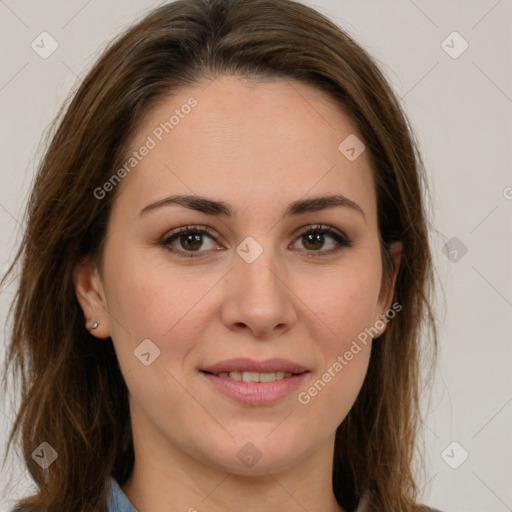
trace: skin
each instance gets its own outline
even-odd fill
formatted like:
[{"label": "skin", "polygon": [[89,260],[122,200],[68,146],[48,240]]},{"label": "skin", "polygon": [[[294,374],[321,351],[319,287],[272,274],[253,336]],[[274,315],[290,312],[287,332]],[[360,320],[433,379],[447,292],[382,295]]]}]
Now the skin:
[{"label": "skin", "polygon": [[[359,134],[354,124],[336,103],[315,88],[295,81],[274,80],[255,84],[239,77],[222,76],[176,92],[149,110],[134,134],[130,150],[137,150],[160,123],[193,96],[199,103],[117,186],[104,249],[102,273],[92,263],[78,265],[75,274],[75,288],[88,325],[98,319],[101,325],[91,332],[100,339],[111,336],[129,392],[135,451],[134,472],[122,489],[139,511],[189,510],[234,511],[341,511],[332,491],[332,459],[336,429],[350,410],[362,386],[368,366],[372,340],[306,405],[299,403],[296,391],[273,405],[253,406],[240,404],[215,390],[197,369],[234,357],[249,357],[260,360],[278,356],[305,365],[310,371],[300,391],[308,390],[347,349],[362,331],[376,322],[390,308],[395,275],[383,282],[378,238],[376,196],[367,152],[350,162],[337,148],[349,134]],[[174,194],[195,194],[230,203],[238,214],[232,218],[217,217],[173,205],[138,214],[146,205]],[[206,235],[193,246],[203,257],[180,257],[157,243],[173,230],[186,225],[210,227],[218,236],[216,240]],[[280,215],[292,200],[341,193],[359,205],[365,215],[344,206],[284,218]],[[328,233],[319,244],[309,242],[298,234],[299,227],[328,225],[346,235],[354,246],[341,248]],[[247,263],[235,250],[248,235],[254,238],[264,251],[253,263]],[[144,338],[152,340],[161,354],[147,367],[133,353]],[[252,468],[243,464],[236,454],[250,441],[262,455]],[[193,252],[183,237],[171,243],[176,250]],[[392,257],[398,267],[401,249],[398,243],[392,247]],[[322,253],[338,246],[340,251],[327,256]]]}]

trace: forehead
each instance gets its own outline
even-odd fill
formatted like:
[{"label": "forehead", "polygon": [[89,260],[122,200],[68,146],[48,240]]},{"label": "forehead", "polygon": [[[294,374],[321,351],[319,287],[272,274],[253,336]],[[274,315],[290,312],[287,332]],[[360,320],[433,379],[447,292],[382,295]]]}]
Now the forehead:
[{"label": "forehead", "polygon": [[370,218],[374,216],[375,202],[372,171],[366,150],[355,160],[349,160],[340,148],[344,141],[363,140],[353,121],[333,99],[312,86],[291,80],[276,80],[254,83],[241,78],[221,76],[211,81],[203,81],[194,86],[180,89],[160,101],[147,112],[133,135],[126,159],[138,152],[137,162],[118,186],[123,192],[124,201],[141,208],[149,201],[159,199],[176,192],[208,196],[226,199],[238,209],[258,201],[268,201],[265,207],[284,204],[286,199],[292,201],[309,194],[342,193],[364,206]]}]

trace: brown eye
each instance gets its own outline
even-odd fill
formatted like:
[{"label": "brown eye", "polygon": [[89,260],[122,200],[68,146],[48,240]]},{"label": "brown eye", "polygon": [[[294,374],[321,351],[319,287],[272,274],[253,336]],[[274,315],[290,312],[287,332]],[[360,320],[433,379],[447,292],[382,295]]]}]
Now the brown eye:
[{"label": "brown eye", "polygon": [[[300,233],[299,237],[305,250],[309,252],[317,252],[321,255],[328,255],[339,251],[343,247],[352,247],[352,243],[343,235],[329,226],[322,226],[320,225],[315,227],[309,227],[305,229]],[[325,240],[331,239],[330,247],[326,250],[321,250],[329,243]]]},{"label": "brown eye", "polygon": [[[172,252],[184,257],[201,257],[208,249],[203,251],[199,249],[205,244],[204,236],[215,242],[215,236],[205,227],[202,228],[186,226],[178,229],[165,236],[160,242],[159,245],[161,245]],[[213,243],[213,248],[217,247],[217,244]],[[198,253],[197,256],[193,253]]]},{"label": "brown eye", "polygon": [[324,246],[325,242],[325,234],[316,233],[316,234],[311,233],[309,234],[302,235],[302,242],[307,249],[315,250],[319,250]]},{"label": "brown eye", "polygon": [[202,235],[198,233],[191,233],[189,234],[182,234],[178,236],[178,240],[182,243],[179,244],[186,250],[192,250],[194,251],[200,248],[202,244]]}]

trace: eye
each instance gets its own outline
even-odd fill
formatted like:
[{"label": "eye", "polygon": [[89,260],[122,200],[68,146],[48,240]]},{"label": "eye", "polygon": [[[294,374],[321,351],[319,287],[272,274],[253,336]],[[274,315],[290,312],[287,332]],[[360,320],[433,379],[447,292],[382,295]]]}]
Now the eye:
[{"label": "eye", "polygon": [[[164,237],[158,244],[161,245],[170,251],[184,257],[201,257],[194,254],[196,252],[202,253],[208,251],[199,251],[203,244],[203,238],[205,235],[213,241],[215,238],[215,234],[208,228],[204,226],[185,226],[175,230]],[[174,247],[176,241],[181,247],[181,249]],[[216,247],[216,243],[212,245]]]},{"label": "eye", "polygon": [[[339,251],[344,247],[352,247],[353,245],[351,241],[341,233],[329,226],[318,225],[313,227],[306,227],[301,230],[299,234],[299,239],[308,252],[316,252],[320,253],[318,256],[323,255],[328,255],[333,254]],[[331,249],[320,251],[325,245],[326,238],[331,240]],[[312,254],[307,256],[317,257],[316,254]]]}]

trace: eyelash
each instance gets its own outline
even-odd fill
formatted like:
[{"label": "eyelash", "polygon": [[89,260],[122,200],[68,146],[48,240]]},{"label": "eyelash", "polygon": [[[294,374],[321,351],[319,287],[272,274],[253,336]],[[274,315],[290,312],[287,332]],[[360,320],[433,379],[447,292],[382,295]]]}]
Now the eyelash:
[{"label": "eyelash", "polygon": [[[215,240],[216,236],[207,226],[184,226],[173,231],[157,243],[182,258],[200,258],[205,256],[200,256],[194,253],[202,253],[209,251],[185,251],[172,248],[169,245],[175,240],[186,234],[206,234]],[[317,257],[328,256],[338,252],[344,247],[348,248],[353,247],[352,242],[346,237],[329,226],[319,225],[314,226],[309,226],[302,228],[297,236],[297,239],[307,234],[316,233],[326,234],[332,237],[339,245],[337,248],[326,251],[306,251],[314,254],[308,254],[308,257]]]}]

